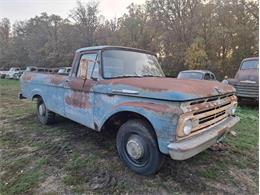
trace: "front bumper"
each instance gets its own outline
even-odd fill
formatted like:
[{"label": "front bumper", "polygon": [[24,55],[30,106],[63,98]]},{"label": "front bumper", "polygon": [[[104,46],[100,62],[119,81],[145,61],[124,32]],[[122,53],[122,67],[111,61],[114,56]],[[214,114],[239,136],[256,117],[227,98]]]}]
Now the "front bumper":
[{"label": "front bumper", "polygon": [[214,144],[218,142],[219,138],[220,139],[228,132],[232,129],[232,127],[240,121],[239,117],[231,116],[210,128],[206,131],[189,139],[180,141],[181,142],[170,143],[168,146],[169,153],[171,158],[175,160],[184,160],[189,158],[199,153],[208,148]]}]

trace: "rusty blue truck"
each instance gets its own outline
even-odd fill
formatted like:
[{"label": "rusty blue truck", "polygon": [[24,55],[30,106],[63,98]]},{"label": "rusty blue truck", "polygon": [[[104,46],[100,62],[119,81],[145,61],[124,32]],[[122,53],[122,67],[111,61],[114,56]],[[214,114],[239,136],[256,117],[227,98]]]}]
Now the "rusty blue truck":
[{"label": "rusty blue truck", "polygon": [[156,173],[160,168],[166,155],[175,160],[185,160],[203,151],[220,140],[239,122],[239,118],[235,115],[237,100],[233,86],[213,81],[190,80],[166,78],[154,53],[144,50],[118,46],[97,46],[78,49],[75,54],[69,75],[62,75],[51,72],[25,71],[20,79],[20,85],[21,91],[18,97],[37,101],[37,117],[40,123],[45,125],[53,123],[57,114],[70,119],[96,131],[105,131],[109,128],[117,132],[116,137],[116,147],[120,158],[126,166],[139,174],[148,175]]}]

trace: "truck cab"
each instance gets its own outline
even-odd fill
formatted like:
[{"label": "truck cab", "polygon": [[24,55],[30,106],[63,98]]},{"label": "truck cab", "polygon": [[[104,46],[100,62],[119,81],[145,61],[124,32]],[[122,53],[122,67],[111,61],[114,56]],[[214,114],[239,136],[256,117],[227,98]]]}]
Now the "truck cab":
[{"label": "truck cab", "polygon": [[220,140],[228,133],[239,120],[235,115],[237,100],[233,86],[213,81],[189,80],[166,78],[154,53],[144,50],[133,48],[114,46],[99,46],[83,48],[76,51],[69,75],[61,75],[49,72],[25,71],[20,80],[21,92],[19,98],[37,99],[37,118],[43,124],[50,124],[54,122],[56,113],[97,131],[105,131],[109,129],[117,132],[116,147],[121,160],[132,170],[143,175],[148,175],[156,173],[162,164],[165,155],[169,155],[174,160],[185,160],[201,152]]}]

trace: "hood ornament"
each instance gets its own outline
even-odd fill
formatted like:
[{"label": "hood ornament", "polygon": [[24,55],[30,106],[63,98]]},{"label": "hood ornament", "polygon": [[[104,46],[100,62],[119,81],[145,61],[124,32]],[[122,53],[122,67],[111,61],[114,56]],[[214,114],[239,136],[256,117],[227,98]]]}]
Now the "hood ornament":
[{"label": "hood ornament", "polygon": [[216,92],[220,95],[224,93],[224,90],[217,87],[215,87]]}]

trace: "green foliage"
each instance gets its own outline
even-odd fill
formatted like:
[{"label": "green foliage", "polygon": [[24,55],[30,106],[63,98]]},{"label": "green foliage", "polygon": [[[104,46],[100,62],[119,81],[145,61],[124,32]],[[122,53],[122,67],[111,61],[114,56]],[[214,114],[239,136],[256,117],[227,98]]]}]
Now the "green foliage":
[{"label": "green foliage", "polygon": [[205,69],[207,65],[207,62],[208,58],[207,54],[205,50],[205,46],[202,39],[195,39],[193,43],[191,45],[187,50],[185,57],[185,65],[190,69]]},{"label": "green foliage", "polygon": [[226,75],[230,77],[234,76],[242,59],[246,57],[258,55],[258,32],[259,26],[258,17],[258,1],[252,1],[228,0],[222,1],[210,1],[194,0],[190,1],[168,0],[150,0],[142,5],[129,4],[127,13],[120,17],[113,20],[106,20],[104,16],[99,15],[98,3],[95,1],[85,4],[81,2],[71,11],[68,18],[64,19],[57,15],[49,15],[45,13],[25,21],[16,22],[13,26],[11,31],[11,25],[8,19],[4,18],[0,23],[0,69],[7,69],[13,66],[19,66],[23,67],[31,65],[51,67],[70,66],[72,61],[74,52],[77,48],[98,45],[119,45],[135,47],[153,51],[157,53],[165,71],[171,76],[175,76],[178,71],[189,68],[206,68],[215,72],[218,78],[220,78]]}]

